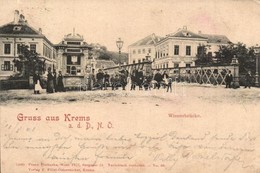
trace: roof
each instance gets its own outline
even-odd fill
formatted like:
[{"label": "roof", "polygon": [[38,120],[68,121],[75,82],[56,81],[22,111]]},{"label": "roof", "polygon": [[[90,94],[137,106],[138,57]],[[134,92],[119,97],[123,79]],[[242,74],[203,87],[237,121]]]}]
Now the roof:
[{"label": "roof", "polygon": [[37,37],[44,38],[49,44],[53,45],[53,44],[48,38],[43,35],[41,31],[35,29],[28,24],[26,20],[20,20],[17,22],[13,22],[0,26],[0,35],[9,35],[13,36],[28,37]]},{"label": "roof", "polygon": [[158,36],[157,37],[154,33],[150,35],[130,45],[131,46],[143,46],[154,45],[162,39],[162,37]]},{"label": "roof", "polygon": [[178,30],[178,31],[172,34],[166,35],[170,37],[186,38],[196,38],[203,39],[207,39],[207,38],[203,36],[192,32],[186,29],[181,29],[183,30]]},{"label": "roof", "polygon": [[78,41],[83,41],[84,39],[82,35],[73,33],[74,34],[71,33],[66,35],[65,34],[64,40],[69,41],[69,40]]},{"label": "roof", "polygon": [[208,43],[214,43],[223,44],[227,44],[231,42],[225,35],[217,35],[203,34],[199,34],[203,36],[203,37],[207,37],[208,39]]},{"label": "roof", "polygon": [[26,22],[20,22],[20,21],[17,23],[12,22],[2,26],[0,26],[0,34],[9,34],[26,35],[42,35],[40,31],[38,31],[32,27]]}]

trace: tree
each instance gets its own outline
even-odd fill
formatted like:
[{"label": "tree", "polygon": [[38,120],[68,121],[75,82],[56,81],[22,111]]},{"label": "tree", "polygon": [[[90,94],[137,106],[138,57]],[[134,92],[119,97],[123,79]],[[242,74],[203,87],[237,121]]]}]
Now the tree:
[{"label": "tree", "polygon": [[101,45],[98,43],[91,43],[90,46],[92,47],[92,51],[90,53],[90,57],[94,57],[93,56],[97,58],[98,59],[107,60],[111,60],[111,58],[108,53],[106,46]]},{"label": "tree", "polygon": [[230,43],[227,45],[223,45],[219,47],[219,51],[215,52],[220,64],[222,64],[226,65],[231,63],[232,62],[232,58],[236,57],[238,59],[239,65],[239,71],[242,73],[244,73],[249,70],[253,72],[254,74],[255,70],[255,55],[253,47],[247,48],[245,44],[239,42],[236,44]]},{"label": "tree", "polygon": [[29,46],[25,45],[21,45],[20,47],[21,53],[18,57],[13,60],[15,68],[16,66],[18,71],[21,73],[17,76],[24,78],[27,78],[35,73],[35,71],[39,71],[41,74],[45,69],[45,60],[41,60],[39,57],[39,54],[33,51],[29,50]]},{"label": "tree", "polygon": [[212,62],[212,57],[211,55],[207,53],[208,48],[210,48],[210,45],[200,45],[199,47],[198,45],[197,52],[197,56],[196,54],[197,60],[194,62],[198,65],[207,65],[212,64],[213,60]]}]

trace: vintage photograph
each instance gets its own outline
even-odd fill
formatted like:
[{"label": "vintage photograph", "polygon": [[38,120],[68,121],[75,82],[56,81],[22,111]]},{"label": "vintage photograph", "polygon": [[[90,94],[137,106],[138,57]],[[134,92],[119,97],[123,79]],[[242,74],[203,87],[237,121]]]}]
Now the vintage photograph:
[{"label": "vintage photograph", "polygon": [[108,173],[232,173],[260,173],[260,80],[259,76],[260,66],[260,0],[132,0],[55,0],[0,0],[0,74],[1,166],[0,173],[72,173],[85,172]]}]

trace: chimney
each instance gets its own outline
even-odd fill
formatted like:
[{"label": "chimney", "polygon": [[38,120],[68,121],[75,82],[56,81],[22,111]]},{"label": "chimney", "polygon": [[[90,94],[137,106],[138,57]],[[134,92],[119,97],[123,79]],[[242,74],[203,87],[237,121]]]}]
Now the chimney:
[{"label": "chimney", "polygon": [[183,30],[187,31],[187,26],[183,26]]},{"label": "chimney", "polygon": [[39,33],[42,34],[42,28],[39,28]]},{"label": "chimney", "polygon": [[17,24],[19,20],[19,12],[20,11],[16,10],[14,12],[14,24]]},{"label": "chimney", "polygon": [[202,34],[202,33],[199,29],[198,34]]},{"label": "chimney", "polygon": [[23,14],[20,14],[19,22],[25,22],[25,18]]}]

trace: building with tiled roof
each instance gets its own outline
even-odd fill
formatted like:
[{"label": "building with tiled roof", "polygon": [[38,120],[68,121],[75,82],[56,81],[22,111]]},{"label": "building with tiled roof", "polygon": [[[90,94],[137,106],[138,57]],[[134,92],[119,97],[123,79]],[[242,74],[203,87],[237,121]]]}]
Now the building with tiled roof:
[{"label": "building with tiled roof", "polygon": [[55,59],[56,51],[53,46],[53,45],[42,33],[42,29],[37,30],[30,26],[23,15],[16,10],[14,16],[14,21],[4,25],[0,26],[0,47],[3,49],[0,49],[0,61],[1,69],[0,78],[7,78],[12,75],[16,73],[17,69],[14,66],[13,60],[18,57],[21,53],[20,45],[28,45],[31,50],[37,52],[39,55],[40,59],[46,62],[46,69],[49,67],[53,68],[53,64],[56,64]]},{"label": "building with tiled roof", "polygon": [[154,33],[128,46],[129,62],[129,64],[135,63],[142,62],[144,61],[147,55],[149,55],[153,60],[155,57],[155,45],[163,38],[158,36],[157,37]]},{"label": "building with tiled roof", "polygon": [[218,50],[220,45],[227,45],[230,41],[226,36],[222,35],[217,35],[201,34],[201,32],[197,33],[188,30],[185,25],[183,28],[176,31],[175,33],[169,34],[158,42],[156,43],[155,50],[155,57],[153,67],[158,69],[163,68],[182,67],[186,67],[195,66],[195,61],[197,60],[197,56],[199,49],[199,47],[203,45],[208,46],[207,52],[210,56],[214,56],[214,52]]}]

